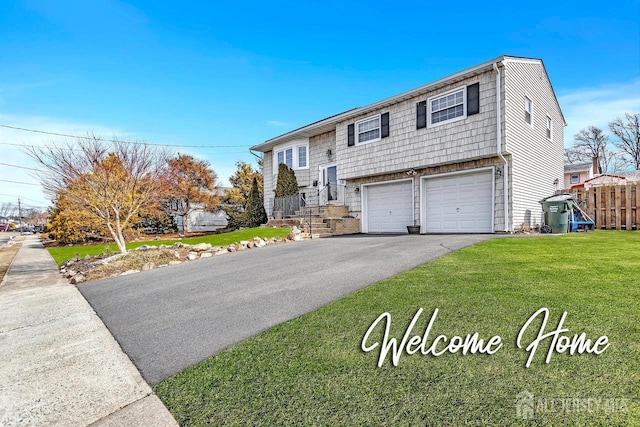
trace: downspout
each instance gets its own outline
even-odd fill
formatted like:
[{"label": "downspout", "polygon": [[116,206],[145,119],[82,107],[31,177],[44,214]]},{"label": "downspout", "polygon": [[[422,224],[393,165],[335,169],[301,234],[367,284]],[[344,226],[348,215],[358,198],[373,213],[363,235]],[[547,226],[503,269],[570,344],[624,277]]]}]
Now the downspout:
[{"label": "downspout", "polygon": [[249,149],[249,152],[257,158],[257,159],[261,160],[264,158],[260,156],[253,152],[252,149]]},{"label": "downspout", "polygon": [[501,74],[497,62],[493,64],[493,68],[496,72],[496,122],[497,126],[496,133],[496,141],[497,153],[499,157],[503,162],[503,181],[504,229],[505,232],[511,232],[511,229],[509,221],[508,193],[509,183],[509,173],[508,162],[502,153],[501,141],[502,137],[501,132]]}]

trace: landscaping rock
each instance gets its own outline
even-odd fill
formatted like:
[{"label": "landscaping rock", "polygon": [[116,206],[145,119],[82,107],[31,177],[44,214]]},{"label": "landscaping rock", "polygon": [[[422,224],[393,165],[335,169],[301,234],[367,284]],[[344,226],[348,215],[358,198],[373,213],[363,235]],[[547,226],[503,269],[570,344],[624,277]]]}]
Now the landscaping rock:
[{"label": "landscaping rock", "polygon": [[189,252],[188,256],[186,257],[190,260],[195,260],[197,258],[197,254],[194,252]]},{"label": "landscaping rock", "polygon": [[211,244],[205,243],[201,243],[193,245],[189,248],[193,251],[198,252],[203,252],[207,250],[212,248]]},{"label": "landscaping rock", "polygon": [[227,254],[228,252],[226,248],[222,248],[218,250],[215,254],[215,256],[224,255],[222,254]]},{"label": "landscaping rock", "polygon": [[214,255],[213,253],[209,252],[204,252],[200,254],[200,258],[202,258],[213,257]]},{"label": "landscaping rock", "polygon": [[80,274],[76,274],[71,280],[70,282],[75,285],[81,283],[85,281],[85,279],[84,275]]},{"label": "landscaping rock", "polygon": [[253,239],[255,246],[259,248],[266,246],[266,242],[262,239],[258,237],[257,237]]},{"label": "landscaping rock", "polygon": [[238,242],[241,243],[239,244],[246,248],[248,246],[249,242],[250,241],[242,241]]},{"label": "landscaping rock", "polygon": [[148,263],[143,264],[142,269],[142,271],[148,271],[156,268],[156,267],[155,263],[151,262],[146,262]]},{"label": "landscaping rock", "polygon": [[292,241],[295,239],[296,235],[292,232],[288,234],[286,238],[287,240]]},{"label": "landscaping rock", "polygon": [[177,265],[182,263],[182,261],[174,260],[170,261],[169,261],[168,265]]},{"label": "landscaping rock", "polygon": [[220,247],[217,246],[213,247],[212,247],[205,252],[214,253],[214,254],[221,249]]},{"label": "landscaping rock", "polygon": [[174,256],[179,259],[181,258],[180,253],[178,251],[174,251]]},{"label": "landscaping rock", "polygon": [[249,249],[251,249],[255,247],[255,243],[253,241],[249,241],[246,246]]},{"label": "landscaping rock", "polygon": [[241,244],[237,244],[235,248],[237,252],[238,251],[241,251],[245,250],[245,246]]}]

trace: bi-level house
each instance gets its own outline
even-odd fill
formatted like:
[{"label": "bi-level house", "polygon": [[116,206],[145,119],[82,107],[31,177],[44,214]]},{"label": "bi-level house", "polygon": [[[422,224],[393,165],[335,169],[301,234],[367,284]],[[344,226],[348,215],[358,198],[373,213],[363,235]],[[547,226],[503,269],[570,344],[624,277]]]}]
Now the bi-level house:
[{"label": "bi-level house", "polygon": [[541,223],[541,199],[554,193],[563,183],[563,131],[566,124],[542,60],[508,56],[502,56],[401,94],[312,123],[254,146],[252,150],[264,153],[263,173],[265,206],[270,215],[279,163],[285,163],[295,170],[301,193],[308,205],[342,205],[349,216],[359,219],[362,233],[406,233],[408,225],[420,225],[420,233],[477,233],[510,232],[523,225],[535,226]]}]

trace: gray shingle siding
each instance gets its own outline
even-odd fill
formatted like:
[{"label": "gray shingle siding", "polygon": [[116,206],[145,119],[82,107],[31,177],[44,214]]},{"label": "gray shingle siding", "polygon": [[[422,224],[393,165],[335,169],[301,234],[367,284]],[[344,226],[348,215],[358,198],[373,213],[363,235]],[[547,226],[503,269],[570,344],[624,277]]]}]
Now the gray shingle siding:
[{"label": "gray shingle siding", "polygon": [[[495,81],[490,71],[477,76],[445,86],[435,91],[425,93],[382,109],[336,124],[336,144],[339,178],[346,179],[388,173],[405,169],[438,165],[495,155]],[[455,122],[416,130],[416,104],[429,98],[476,82],[480,82],[480,113]],[[347,126],[359,120],[386,112],[390,112],[390,136],[375,142],[347,147]]]}]

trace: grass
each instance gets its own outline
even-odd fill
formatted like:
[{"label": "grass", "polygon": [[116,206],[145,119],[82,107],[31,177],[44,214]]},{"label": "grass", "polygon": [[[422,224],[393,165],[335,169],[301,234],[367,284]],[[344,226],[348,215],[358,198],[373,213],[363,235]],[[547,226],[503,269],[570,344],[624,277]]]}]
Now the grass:
[{"label": "grass", "polygon": [[[271,237],[285,237],[289,234],[290,230],[281,228],[260,228],[258,227],[225,233],[191,238],[166,240],[151,240],[130,242],[126,245],[128,250],[136,248],[143,245],[158,245],[162,244],[169,245],[179,241],[183,243],[193,244],[202,243],[209,243],[213,246],[223,246],[258,237],[270,238]],[[74,258],[78,255],[81,258],[87,255],[98,255],[104,252],[108,245],[109,252],[119,252],[116,243],[110,244],[61,246],[48,248],[50,253],[58,265],[69,259]]]},{"label": "grass", "polygon": [[[153,386],[155,391],[181,425],[593,425],[638,425],[640,410],[640,233],[634,232],[601,231],[560,236],[494,239],[465,249],[379,283],[315,311],[272,328]],[[505,345],[494,355],[403,355],[397,367],[391,365],[388,358],[382,368],[377,368],[378,350],[366,353],[360,349],[364,333],[383,311],[392,314],[391,336],[400,338],[419,307],[425,310],[413,333],[421,336],[435,307],[440,309],[428,343],[441,334],[463,336],[477,332],[486,340],[497,334]],[[528,318],[541,307],[549,307],[550,316],[546,331],[554,329],[564,310],[568,312],[564,325],[571,335],[584,332],[593,340],[605,334],[612,344],[602,355],[555,354],[548,365],[543,362],[548,346],[539,349],[530,368],[524,368],[529,353],[516,347],[516,337]],[[534,394],[534,420],[516,418],[516,396],[524,390]],[[598,407],[567,406],[564,412],[561,405],[574,399],[627,399],[614,401],[617,411],[609,411],[603,400]],[[531,342],[542,322],[535,321],[525,335],[525,343]],[[372,337],[381,338],[380,328]]]}]

